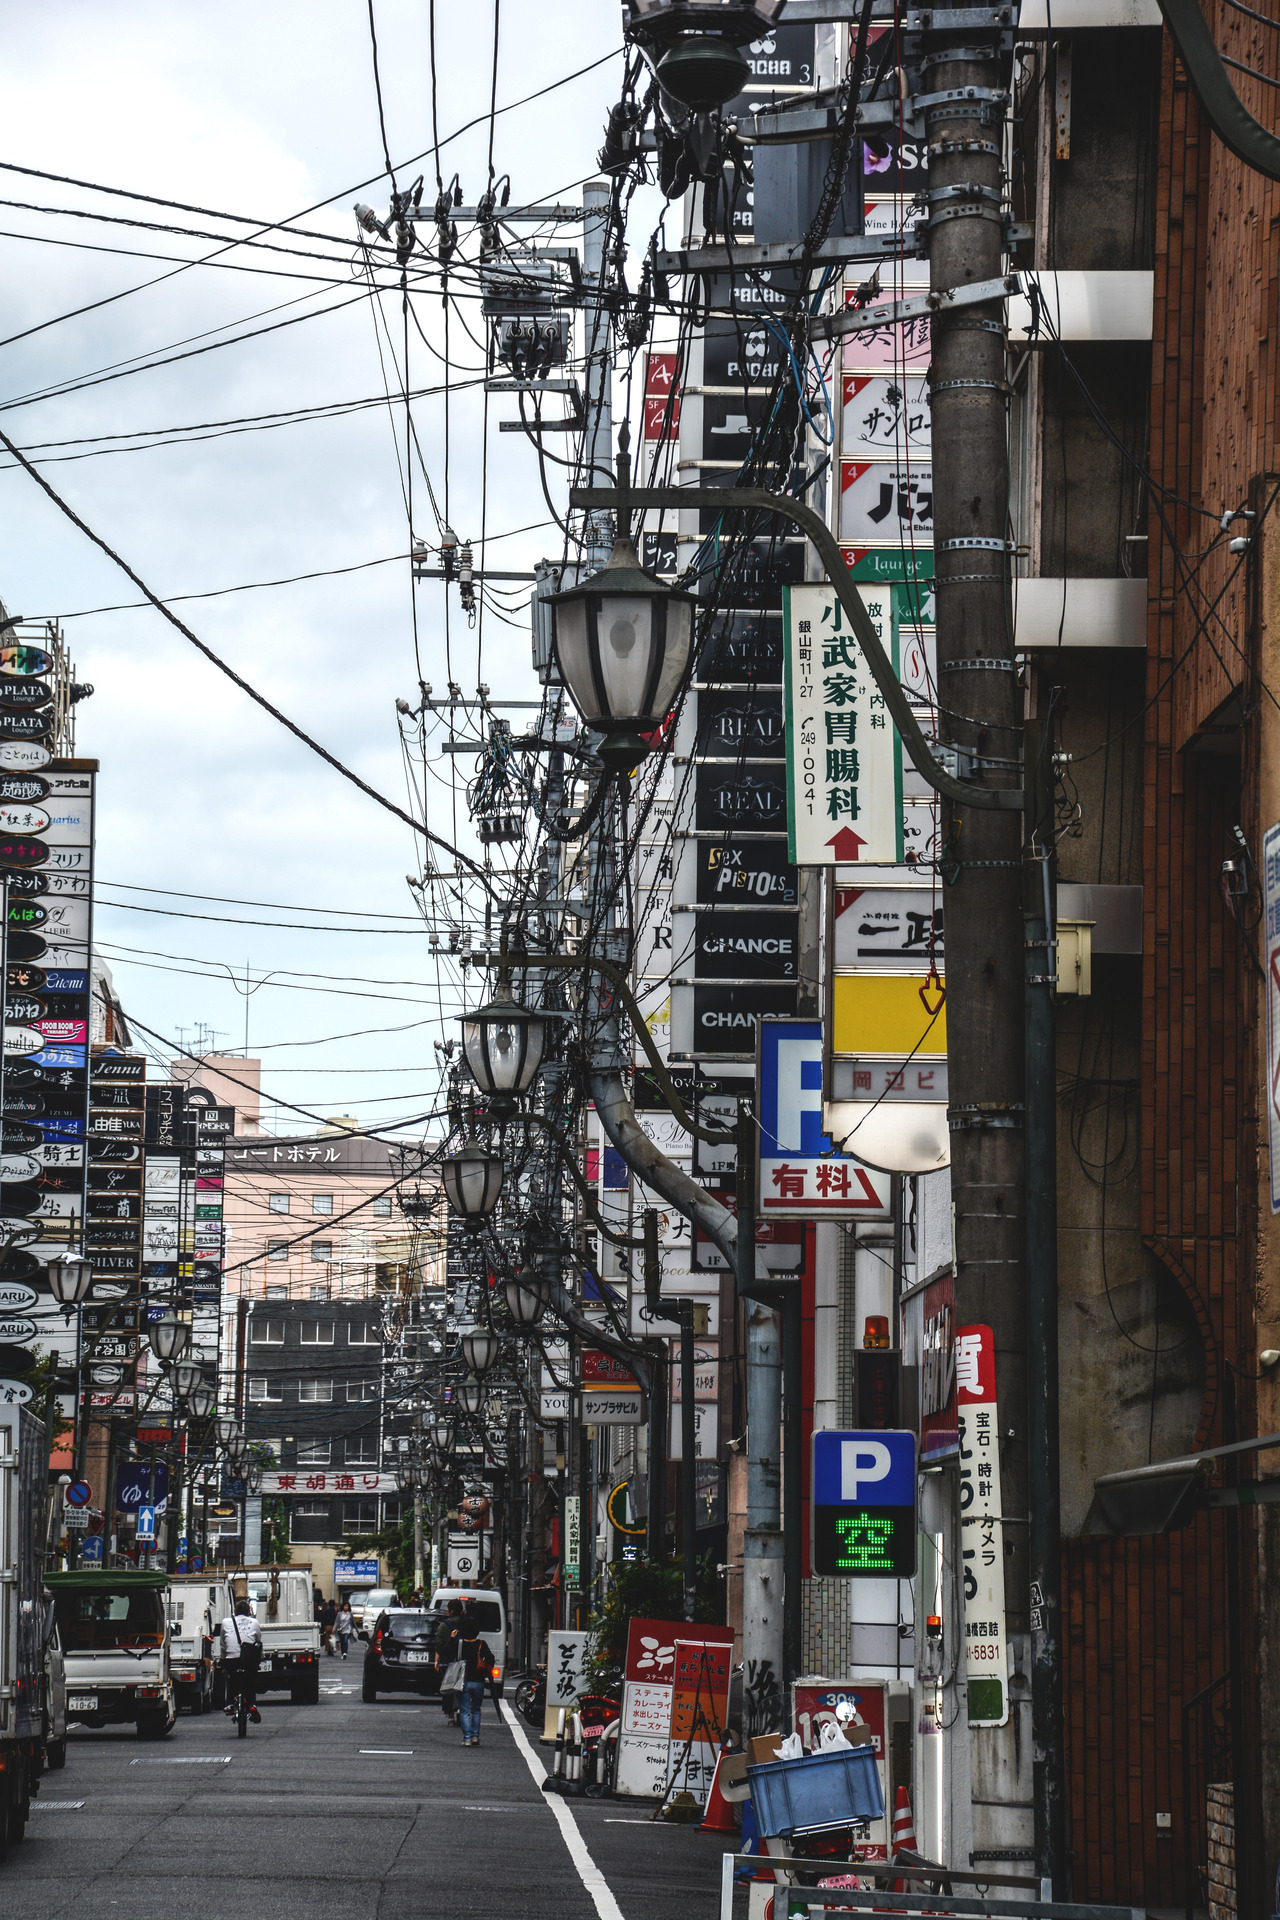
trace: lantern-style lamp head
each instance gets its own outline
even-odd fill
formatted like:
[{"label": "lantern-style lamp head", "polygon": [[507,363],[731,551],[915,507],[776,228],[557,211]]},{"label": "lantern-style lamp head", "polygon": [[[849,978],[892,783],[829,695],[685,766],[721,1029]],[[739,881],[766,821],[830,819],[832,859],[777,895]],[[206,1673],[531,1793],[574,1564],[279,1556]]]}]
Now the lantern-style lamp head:
[{"label": "lantern-style lamp head", "polygon": [[178,1359],[188,1344],[190,1337],[190,1329],[187,1324],[179,1320],[171,1308],[158,1319],[148,1325],[148,1338],[153,1351],[161,1361],[169,1361]]},{"label": "lantern-style lamp head", "polygon": [[457,1400],[463,1412],[470,1417],[479,1413],[483,1399],[483,1389],[479,1380],[472,1374],[457,1387]]},{"label": "lantern-style lamp head", "polygon": [[452,1446],[454,1434],[453,1421],[441,1415],[433,1424],[432,1435],[437,1451],[446,1456]]},{"label": "lantern-style lamp head", "polygon": [[218,1415],[216,1426],[216,1438],[225,1447],[229,1447],[242,1431],[240,1419],[234,1412],[227,1411]]},{"label": "lantern-style lamp head", "polygon": [[190,1358],[171,1363],[167,1371],[170,1385],[177,1398],[186,1401],[200,1381],[201,1370],[198,1362]]},{"label": "lantern-style lamp head", "polygon": [[521,1268],[514,1277],[506,1282],[504,1290],[508,1308],[518,1331],[531,1331],[541,1320],[546,1305],[541,1276],[529,1268]]},{"label": "lantern-style lamp head", "polygon": [[536,1075],[544,1051],[546,1024],[543,1016],[518,1004],[504,984],[489,1002],[463,1017],[463,1043],[467,1061],[479,1089],[491,1099],[496,1108],[513,1108],[515,1096],[528,1090]]},{"label": "lantern-style lamp head", "polygon": [[496,1206],[501,1190],[504,1168],[501,1154],[482,1147],[472,1138],[458,1152],[442,1163],[441,1178],[449,1204],[471,1231],[478,1232]]},{"label": "lantern-style lamp head", "polygon": [[632,0],[630,0],[628,0],[627,38],[641,44],[656,61],[657,78],[666,93],[698,114],[723,106],[750,80],[750,67],[740,48],[770,32],[781,14],[784,0]]},{"label": "lantern-style lamp head", "polygon": [[647,756],[649,744],[642,736],[657,729],[669,713],[690,662],[696,597],[673,589],[642,569],[632,541],[619,537],[604,569],[549,599],[553,610],[556,652],[563,680],[588,726],[606,736],[599,750],[604,763],[620,771]]},{"label": "lantern-style lamp head", "polygon": [[459,1343],[463,1360],[474,1375],[482,1376],[489,1372],[498,1359],[501,1343],[499,1337],[487,1328],[477,1325],[463,1331]]},{"label": "lantern-style lamp head", "polygon": [[72,1310],[84,1301],[92,1285],[92,1268],[90,1260],[84,1255],[67,1250],[49,1262],[46,1271],[52,1296],[61,1308],[66,1319]]},{"label": "lantern-style lamp head", "polygon": [[213,1387],[206,1383],[202,1383],[195,1386],[190,1394],[188,1403],[191,1414],[194,1419],[202,1422],[208,1419],[212,1412],[216,1403],[216,1395]]}]

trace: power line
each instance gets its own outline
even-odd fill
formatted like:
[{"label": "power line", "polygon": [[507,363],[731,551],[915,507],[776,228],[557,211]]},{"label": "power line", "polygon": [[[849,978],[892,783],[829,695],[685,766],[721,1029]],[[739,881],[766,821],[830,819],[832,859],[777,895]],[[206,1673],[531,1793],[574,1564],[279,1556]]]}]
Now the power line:
[{"label": "power line", "polygon": [[482,867],[380,793],[323,747],[225,662],[205,643],[150,589],[142,578],[67,504],[1,429],[0,442],[69,520],[129,577],[151,605],[214,665],[255,702],[347,780],[426,839],[448,851],[455,861],[469,868],[492,896],[493,885]]}]

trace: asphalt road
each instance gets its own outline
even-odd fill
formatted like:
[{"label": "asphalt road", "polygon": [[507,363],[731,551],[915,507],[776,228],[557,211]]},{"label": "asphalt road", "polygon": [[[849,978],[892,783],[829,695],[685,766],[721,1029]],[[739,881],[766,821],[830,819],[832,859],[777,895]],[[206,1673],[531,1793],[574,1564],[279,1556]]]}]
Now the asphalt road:
[{"label": "asphalt road", "polygon": [[0,1866],[0,1913],[12,1920],[170,1920],[190,1914],[249,1920],[427,1920],[479,1915],[528,1920],[617,1920],[609,1895],[625,1920],[716,1920],[723,1839],[648,1821],[645,1804],[622,1800],[564,1801],[606,1890],[594,1897],[510,1730],[486,1700],[479,1748],[464,1748],[436,1705],[397,1695],[362,1704],[359,1661],[324,1661],[319,1706],[298,1708],[270,1695],[244,1742],[224,1715],[180,1716],[173,1735],[161,1742],[139,1740],[131,1730],[72,1731],[65,1770],[44,1775],[25,1838]]}]

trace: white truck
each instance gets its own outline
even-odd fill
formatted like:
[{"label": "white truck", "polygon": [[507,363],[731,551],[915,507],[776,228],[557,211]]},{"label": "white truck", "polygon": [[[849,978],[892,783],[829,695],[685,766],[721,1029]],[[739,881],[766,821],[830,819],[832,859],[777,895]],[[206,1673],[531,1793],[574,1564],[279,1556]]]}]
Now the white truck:
[{"label": "white truck", "polygon": [[47,1611],[43,1594],[43,1525],[48,1454],[44,1423],[16,1404],[0,1403],[0,1848],[1,1861],[11,1844],[21,1840],[43,1764],[45,1747],[44,1650]]},{"label": "white truck", "polygon": [[221,1702],[221,1648],[218,1633],[219,1623],[232,1609],[228,1580],[222,1575],[214,1572],[171,1576],[165,1601],[171,1641],[171,1668],[176,1705],[190,1707],[195,1714],[206,1713]]},{"label": "white truck", "polygon": [[45,1575],[45,1584],[52,1593],[65,1665],[68,1721],[96,1728],[131,1722],[142,1738],[162,1738],[172,1730],[176,1715],[170,1660],[170,1640],[164,1602],[168,1576],[160,1570],[82,1568]]},{"label": "white truck", "polygon": [[234,1570],[229,1576],[231,1599],[248,1598],[261,1631],[263,1651],[257,1679],[257,1693],[288,1689],[293,1704],[317,1704],[319,1696],[320,1628],[314,1617],[312,1574],[310,1564],[282,1566],[260,1566]]}]

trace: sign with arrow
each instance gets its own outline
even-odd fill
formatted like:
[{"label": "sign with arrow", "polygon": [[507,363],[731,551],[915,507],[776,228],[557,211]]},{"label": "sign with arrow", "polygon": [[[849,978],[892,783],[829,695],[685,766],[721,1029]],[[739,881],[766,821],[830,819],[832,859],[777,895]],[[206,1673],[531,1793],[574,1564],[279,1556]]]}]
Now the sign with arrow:
[{"label": "sign with arrow", "polygon": [[[790,860],[801,866],[896,864],[903,860],[902,775],[901,741],[835,590],[826,582],[783,588],[788,848]],[[858,588],[896,673],[896,642],[890,594],[883,588]]]},{"label": "sign with arrow", "polygon": [[816,1020],[764,1020],[760,1023],[758,1047],[758,1104],[760,1155],[757,1193],[760,1218],[836,1219],[843,1221],[890,1218],[892,1202],[892,1177],[833,1150],[832,1140],[822,1132],[822,1025]]}]

